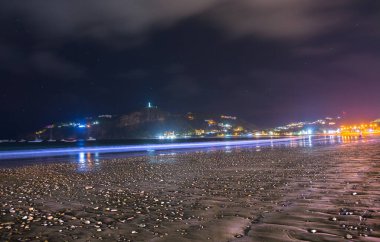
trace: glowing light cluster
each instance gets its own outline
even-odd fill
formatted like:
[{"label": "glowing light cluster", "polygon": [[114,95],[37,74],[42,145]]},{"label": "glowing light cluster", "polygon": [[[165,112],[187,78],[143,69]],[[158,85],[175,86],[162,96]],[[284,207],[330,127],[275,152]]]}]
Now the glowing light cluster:
[{"label": "glowing light cluster", "polygon": [[380,128],[378,124],[379,123],[373,122],[372,123],[366,124],[346,125],[342,125],[340,128],[339,133],[343,135],[356,135],[361,134],[359,135],[368,134],[379,134],[380,132]]}]

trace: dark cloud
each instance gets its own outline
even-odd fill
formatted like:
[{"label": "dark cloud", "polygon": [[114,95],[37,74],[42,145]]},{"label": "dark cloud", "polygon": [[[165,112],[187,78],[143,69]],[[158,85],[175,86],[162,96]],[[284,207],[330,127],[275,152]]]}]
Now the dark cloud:
[{"label": "dark cloud", "polygon": [[1,129],[6,133],[30,130],[53,120],[69,119],[78,116],[102,113],[123,113],[136,110],[150,100],[170,111],[228,112],[263,126],[283,123],[292,120],[331,115],[344,111],[368,117],[377,116],[380,112],[378,107],[380,85],[378,81],[379,72],[380,12],[380,2],[368,0],[357,1],[351,0],[318,1],[312,0],[148,0],[129,1],[97,0],[69,1],[51,0],[17,1],[0,1],[0,76],[2,83],[0,95],[3,128],[14,125],[14,129]]},{"label": "dark cloud", "polygon": [[218,1],[214,0],[195,0],[191,1],[175,0],[159,0],[153,1],[149,0],[129,1],[104,1],[100,0],[68,1],[53,0],[49,1],[36,0],[32,2],[14,1],[1,3],[4,15],[12,16],[16,15],[24,17],[41,32],[57,35],[62,35],[74,37],[90,37],[103,39],[107,39],[111,37],[140,34],[158,27],[170,26],[180,20],[200,13],[210,7]]},{"label": "dark cloud", "polygon": [[349,0],[323,1],[301,0],[285,0],[281,1],[271,0],[218,0],[168,0],[110,1],[95,0],[73,1],[64,1],[54,0],[48,1],[37,0],[33,1],[8,1],[2,2],[2,14],[6,16],[21,16],[27,19],[30,24],[43,33],[74,38],[82,38],[89,37],[106,40],[111,38],[137,35],[146,33],[155,29],[169,27],[187,18],[198,16],[220,27],[234,36],[255,35],[267,38],[291,39],[308,38],[333,30],[350,18],[353,13],[350,7],[354,6],[355,1]]},{"label": "dark cloud", "polygon": [[285,0],[281,1],[271,0],[240,0],[238,1],[227,1],[214,8],[208,16],[212,21],[236,37],[247,35],[253,35],[265,38],[293,40],[297,40],[310,38],[320,34],[326,33],[338,27],[343,23],[351,16],[351,12],[346,8],[354,3],[349,0],[327,1],[295,0]]},{"label": "dark cloud", "polygon": [[166,95],[176,99],[187,99],[195,97],[202,94],[202,89],[198,81],[188,76],[184,75],[177,75],[171,78],[163,89]]},{"label": "dark cloud", "polygon": [[149,74],[149,70],[139,69],[133,69],[126,72],[118,73],[116,76],[116,78],[131,80],[140,80],[149,77],[150,73]]},{"label": "dark cloud", "polygon": [[40,52],[38,53],[34,53],[31,57],[31,61],[36,70],[47,76],[51,76],[58,77],[63,80],[69,80],[76,79],[84,77],[84,70],[80,67],[73,64],[51,53],[47,52]]}]

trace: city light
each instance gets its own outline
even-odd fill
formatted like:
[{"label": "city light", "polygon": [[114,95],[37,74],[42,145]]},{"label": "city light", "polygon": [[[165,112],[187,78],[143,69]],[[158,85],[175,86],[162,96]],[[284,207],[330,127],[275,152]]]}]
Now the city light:
[{"label": "city light", "polygon": [[347,125],[342,125],[339,130],[339,134],[348,136],[351,135],[363,135],[376,134],[380,134],[380,126],[378,125],[380,122],[377,120],[374,121],[370,123],[355,124]]}]

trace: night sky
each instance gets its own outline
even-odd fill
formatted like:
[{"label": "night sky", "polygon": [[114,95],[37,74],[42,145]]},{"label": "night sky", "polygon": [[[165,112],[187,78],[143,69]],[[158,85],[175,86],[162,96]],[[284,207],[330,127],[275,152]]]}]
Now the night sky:
[{"label": "night sky", "polygon": [[380,1],[320,0],[156,0],[134,0],[116,1],[110,0],[54,1],[21,1],[0,1],[0,115],[0,138],[8,138],[13,135],[31,131],[55,121],[61,121],[101,114],[121,114],[136,111],[150,101],[167,111],[174,113],[198,112],[236,115],[262,127],[277,125],[297,120],[311,120],[329,115],[336,116],[344,112],[353,119],[364,120],[380,117]]}]

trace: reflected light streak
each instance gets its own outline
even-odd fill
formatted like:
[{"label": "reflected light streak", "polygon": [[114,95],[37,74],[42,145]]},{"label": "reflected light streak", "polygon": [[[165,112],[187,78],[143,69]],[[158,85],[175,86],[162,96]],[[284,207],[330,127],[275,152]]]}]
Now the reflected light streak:
[{"label": "reflected light streak", "polygon": [[268,144],[288,142],[293,142],[302,139],[297,137],[295,138],[265,139],[266,140],[255,140],[221,141],[197,142],[192,143],[160,144],[132,145],[116,146],[83,147],[77,148],[66,148],[46,149],[30,150],[8,151],[0,151],[0,159],[8,159],[23,158],[43,156],[57,156],[69,154],[74,154],[82,152],[101,153],[116,153],[137,152],[141,151],[162,150],[183,149],[206,148],[212,147],[231,146],[236,146],[251,145],[262,144],[260,145]]}]

